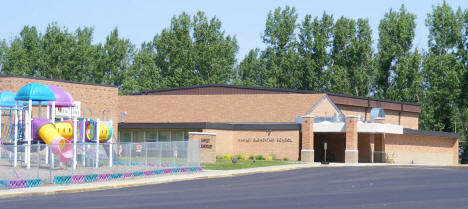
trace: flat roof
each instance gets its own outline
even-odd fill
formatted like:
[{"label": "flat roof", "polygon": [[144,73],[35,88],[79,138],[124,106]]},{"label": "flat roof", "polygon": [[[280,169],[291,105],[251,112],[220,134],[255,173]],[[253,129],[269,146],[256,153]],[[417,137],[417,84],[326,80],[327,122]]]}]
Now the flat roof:
[{"label": "flat roof", "polygon": [[311,94],[326,94],[330,96],[344,97],[349,98],[362,99],[376,101],[393,103],[420,106],[420,104],[408,102],[391,100],[361,96],[357,96],[342,94],[332,93],[326,92],[322,92],[307,90],[290,89],[280,88],[271,88],[255,86],[244,86],[224,84],[209,84],[205,85],[198,85],[178,87],[168,88],[155,89],[132,93],[129,95],[147,95],[153,93],[161,93],[175,91],[195,89],[202,88],[226,88],[239,89],[270,92],[285,93]]},{"label": "flat roof", "polygon": [[32,79],[37,80],[50,81],[68,83],[79,84],[86,85],[90,85],[106,87],[117,88],[119,88],[113,85],[101,84],[84,82],[74,81],[65,80],[53,79],[46,78],[40,77],[24,76],[12,75],[8,75],[0,74],[0,78],[17,78]]},{"label": "flat roof", "polygon": [[209,129],[232,130],[301,130],[301,124],[285,122],[286,123],[216,123],[200,122],[198,123],[119,123],[118,126],[119,130],[122,129],[172,129]]},{"label": "flat roof", "polygon": [[458,133],[448,132],[435,131],[425,130],[418,130],[414,129],[404,128],[403,130],[403,134],[408,135],[428,136],[436,137],[455,138],[459,138],[460,135]]}]

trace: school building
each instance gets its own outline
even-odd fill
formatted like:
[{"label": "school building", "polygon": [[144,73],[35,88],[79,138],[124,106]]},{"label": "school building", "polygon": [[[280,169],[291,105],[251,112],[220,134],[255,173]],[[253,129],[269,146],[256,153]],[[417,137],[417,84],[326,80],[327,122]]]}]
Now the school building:
[{"label": "school building", "polygon": [[81,102],[81,114],[88,115],[92,112],[93,119],[107,117],[115,121],[116,141],[132,142],[177,141],[193,139],[200,139],[199,135],[204,135],[211,140],[202,141],[201,149],[210,152],[210,156],[227,154],[232,155],[236,154],[273,156],[277,159],[299,160],[309,162],[319,162],[324,160],[326,143],[327,161],[351,163],[375,163],[382,162],[404,164],[430,164],[445,165],[458,163],[458,134],[452,133],[418,130],[418,119],[422,108],[418,104],[336,94],[297,90],[225,85],[205,85],[151,90],[119,97],[117,87],[82,83],[14,76],[0,76],[0,89],[16,92],[21,86],[32,82],[57,85],[69,92],[75,100]]}]

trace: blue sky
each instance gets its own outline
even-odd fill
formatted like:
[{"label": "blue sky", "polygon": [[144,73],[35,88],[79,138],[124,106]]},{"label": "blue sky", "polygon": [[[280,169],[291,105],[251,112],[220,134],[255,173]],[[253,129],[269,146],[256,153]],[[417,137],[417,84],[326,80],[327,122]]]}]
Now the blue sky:
[{"label": "blue sky", "polygon": [[[94,42],[104,42],[106,37],[114,27],[118,27],[121,36],[129,39],[138,46],[145,41],[151,41],[155,34],[159,33],[162,29],[169,26],[172,17],[185,11],[193,15],[199,10],[204,11],[209,17],[216,16],[221,20],[226,34],[235,35],[240,48],[237,58],[242,59],[250,49],[265,47],[261,39],[261,35],[265,27],[265,20],[269,11],[281,6],[289,5],[295,7],[299,15],[299,23],[307,13],[316,16],[321,16],[324,11],[337,18],[343,16],[350,18],[368,18],[373,31],[374,47],[378,38],[378,25],[380,20],[390,8],[399,9],[401,4],[405,4],[406,8],[417,16],[416,37],[414,41],[414,46],[420,49],[427,49],[427,29],[424,24],[428,13],[432,11],[432,6],[443,2],[435,0],[415,0],[411,1],[393,0],[356,0],[352,1],[340,0],[321,0],[317,1],[307,0],[288,1],[282,0],[247,0],[225,1],[216,0],[188,1],[175,0],[165,1],[137,1],[111,0],[51,1],[27,1],[18,0],[14,1],[3,2],[0,8],[0,39],[10,40],[16,36],[25,25],[36,26],[40,32],[44,32],[48,24],[54,21],[72,31],[81,26],[91,26],[95,27]],[[448,0],[447,2],[455,9],[460,6],[465,10],[468,6],[468,0]]]}]

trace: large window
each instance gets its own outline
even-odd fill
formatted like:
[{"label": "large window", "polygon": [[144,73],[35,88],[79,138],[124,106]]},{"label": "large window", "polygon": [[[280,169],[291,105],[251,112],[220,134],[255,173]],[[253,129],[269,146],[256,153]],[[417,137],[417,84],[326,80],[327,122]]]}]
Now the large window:
[{"label": "large window", "polygon": [[145,132],[143,131],[134,131],[134,135],[133,142],[140,143],[140,142],[144,142],[144,138]]},{"label": "large window", "polygon": [[127,130],[120,130],[120,142],[133,142],[137,143],[144,142],[155,142],[159,141],[163,142],[178,141],[188,141],[189,132],[194,131],[200,131],[202,130],[182,129],[146,129],[148,130],[140,129]]},{"label": "large window", "polygon": [[170,140],[170,134],[171,136],[170,130],[159,130],[159,141],[164,142],[169,142]]},{"label": "large window", "polygon": [[125,131],[127,132],[121,132],[120,138],[120,142],[131,142],[131,132],[129,131]]},{"label": "large window", "polygon": [[183,141],[184,139],[184,131],[182,130],[173,130],[172,129],[171,134],[172,138],[171,136],[172,141]]},{"label": "large window", "polygon": [[146,142],[157,142],[158,140],[157,134],[157,130],[152,131],[154,130],[150,131],[147,131],[146,134]]}]

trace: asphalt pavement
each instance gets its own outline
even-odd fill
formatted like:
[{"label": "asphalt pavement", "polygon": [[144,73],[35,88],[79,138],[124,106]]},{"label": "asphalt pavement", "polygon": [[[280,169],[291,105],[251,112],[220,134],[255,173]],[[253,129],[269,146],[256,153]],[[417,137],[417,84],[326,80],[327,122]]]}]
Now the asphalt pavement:
[{"label": "asphalt pavement", "polygon": [[115,189],[52,195],[0,199],[0,208],[16,209],[35,208],[65,209],[92,208],[160,208],[169,209],[212,208],[216,209],[231,208],[235,209],[244,208],[276,208],[280,209],[291,208],[415,208],[468,208],[468,167],[435,167],[419,166],[415,167],[397,166],[385,166],[381,167],[323,167],[309,168],[273,173],[263,173],[223,178],[213,178]]}]

